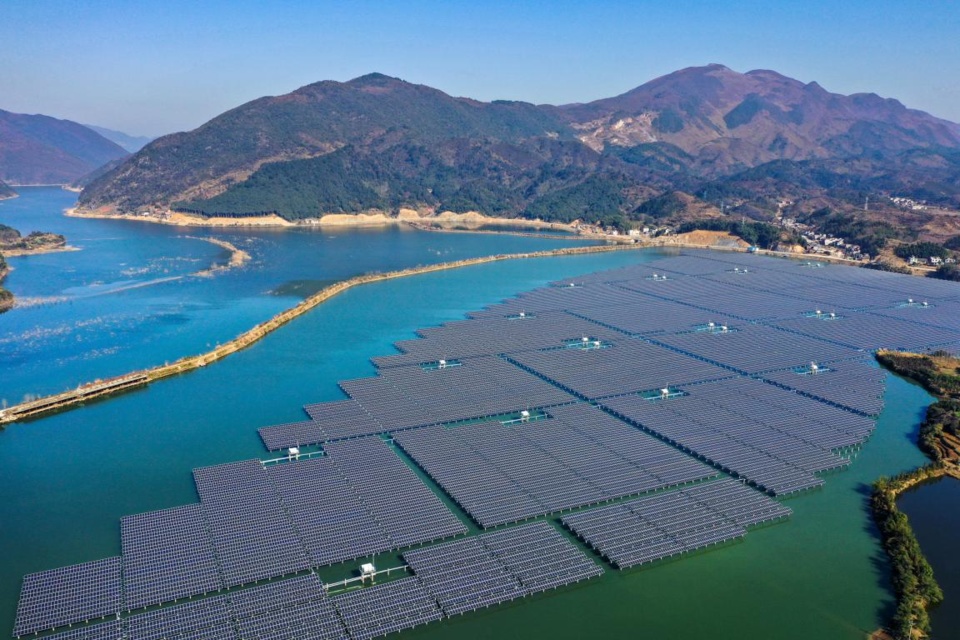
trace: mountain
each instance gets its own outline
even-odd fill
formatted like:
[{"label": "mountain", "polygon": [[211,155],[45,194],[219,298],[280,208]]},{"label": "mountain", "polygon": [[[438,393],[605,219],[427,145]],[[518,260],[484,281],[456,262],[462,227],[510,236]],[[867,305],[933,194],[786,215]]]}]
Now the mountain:
[{"label": "mountain", "polygon": [[126,156],[127,152],[99,134],[82,125],[66,120],[59,120],[48,116],[17,114],[0,110],[0,180],[16,185],[43,184],[64,184],[69,183],[113,160]]},{"label": "mountain", "polygon": [[0,200],[12,198],[17,196],[17,193],[10,187],[2,181],[0,181]]},{"label": "mountain", "polygon": [[145,136],[132,136],[128,134],[106,128],[93,125],[83,125],[118,145],[129,153],[135,153],[141,149],[155,138]]},{"label": "mountain", "polygon": [[738,73],[718,64],[685,69],[654,80],[621,95],[584,104],[555,106],[451,97],[435,89],[374,73],[348,82],[318,82],[282,96],[261,98],[228,111],[193,131],[159,138],[89,183],[79,198],[81,208],[134,212],[165,206],[202,215],[243,216],[274,212],[288,219],[311,218],[327,213],[399,209],[475,211],[496,215],[610,221],[659,220],[726,210],[760,220],[772,218],[788,199],[801,215],[829,206],[853,210],[867,193],[912,197],[960,209],[960,126],[872,94],[838,95],[767,70]]}]

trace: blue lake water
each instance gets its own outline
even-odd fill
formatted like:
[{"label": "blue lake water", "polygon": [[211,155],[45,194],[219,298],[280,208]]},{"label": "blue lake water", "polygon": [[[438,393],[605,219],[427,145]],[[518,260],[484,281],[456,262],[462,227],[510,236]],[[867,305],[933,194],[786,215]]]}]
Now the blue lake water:
[{"label": "blue lake water", "polygon": [[[83,382],[108,377],[208,350],[288,307],[328,283],[361,274],[492,254],[540,250],[584,244],[579,240],[491,235],[430,233],[401,228],[371,230],[245,229],[224,231],[172,227],[129,221],[79,219],[62,216],[62,210],[75,204],[76,194],[56,188],[23,188],[19,198],[0,202],[0,221],[25,233],[35,230],[63,233],[78,251],[9,258],[13,270],[4,285],[16,294],[19,306],[0,317],[0,403],[16,404],[28,396],[59,392]],[[247,266],[208,277],[191,275],[228,260],[229,252],[201,238],[221,238],[248,252],[252,258]]]}]

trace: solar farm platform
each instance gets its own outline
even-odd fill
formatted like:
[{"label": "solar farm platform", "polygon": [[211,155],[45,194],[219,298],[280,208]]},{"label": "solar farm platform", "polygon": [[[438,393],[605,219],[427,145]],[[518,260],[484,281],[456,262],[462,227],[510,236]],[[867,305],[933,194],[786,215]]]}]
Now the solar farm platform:
[{"label": "solar farm platform", "polygon": [[[305,419],[259,429],[268,451],[315,446],[305,457],[235,462],[193,471],[200,503],[122,518],[120,556],[25,576],[13,634],[17,636],[53,632],[59,640],[234,638],[372,638],[600,575],[603,570],[546,517],[562,524],[619,569],[641,565],[743,538],[750,527],[787,518],[791,510],[774,498],[821,487],[825,473],[850,465],[849,453],[866,444],[881,410],[885,375],[870,356],[877,347],[960,351],[960,285],[868,270],[741,254],[694,251],[646,263],[559,281],[470,313],[468,319],[419,330],[417,338],[398,342],[395,354],[374,358],[377,376],[340,382],[345,399],[305,405]],[[401,553],[413,575],[339,595],[330,595],[313,570],[386,552]],[[468,518],[490,531],[468,536]]]}]

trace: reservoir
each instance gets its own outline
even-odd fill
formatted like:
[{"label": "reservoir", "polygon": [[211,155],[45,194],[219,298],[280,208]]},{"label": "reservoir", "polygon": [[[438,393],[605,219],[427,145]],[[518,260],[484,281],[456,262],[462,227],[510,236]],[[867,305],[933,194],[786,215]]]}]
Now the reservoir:
[{"label": "reservoir", "polygon": [[[0,544],[7,551],[0,575],[0,626],[11,630],[21,578],[27,573],[118,554],[120,516],[196,502],[191,468],[254,457],[269,458],[256,434],[257,427],[302,419],[302,404],[342,398],[337,381],[374,374],[368,357],[393,353],[392,342],[411,338],[416,329],[463,317],[465,313],[551,281],[659,257],[656,253],[629,252],[497,263],[379,283],[349,290],[244,351],[212,366],[114,399],[8,428],[0,436]],[[921,388],[888,375],[885,407],[875,433],[847,470],[829,475],[825,488],[784,501],[795,513],[787,522],[754,531],[746,540],[679,561],[621,572],[610,569],[591,582],[406,632],[405,638],[585,637],[616,634],[671,638],[862,638],[885,620],[892,602],[886,563],[868,512],[869,485],[875,478],[915,468],[926,460],[915,447],[916,427],[930,398]],[[76,294],[72,301],[32,306],[0,316],[2,336],[29,334],[32,326],[55,327],[44,315],[18,319],[16,313],[74,307],[81,312],[62,312],[59,326],[72,328],[73,339],[42,338],[28,357],[15,359],[20,344],[0,356],[20,373],[0,372],[3,395],[27,394],[53,376],[52,391],[82,381],[156,363],[203,348],[204,330],[221,325],[207,317],[220,317],[226,325],[212,340],[227,339],[297,300],[270,293],[285,287],[411,264],[396,257],[402,250],[413,265],[440,251],[437,262],[479,254],[569,246],[569,241],[460,234],[425,234],[396,230],[336,234],[258,231],[217,233],[238,246],[251,246],[255,266],[194,283],[188,275],[220,257],[220,248],[183,238],[182,229],[60,218],[64,225],[84,223],[135,243],[142,232],[144,245],[164,245],[177,249],[155,254],[151,276],[184,278],[100,296],[89,295],[89,287],[120,280],[116,275],[57,284],[55,277],[29,277],[28,259],[16,259],[8,285],[18,296],[53,297]],[[114,355],[89,356],[85,346],[69,351],[88,320],[106,313],[117,313],[116,328],[90,334],[113,333]],[[393,251],[383,264],[359,267],[331,259],[328,270],[308,268],[320,245],[340,255],[370,256],[378,245]],[[70,281],[70,258],[95,259],[86,245],[84,251],[29,258],[37,273],[47,260],[64,260],[50,270]],[[67,233],[70,244],[81,245],[84,236],[53,225],[57,216],[48,214],[35,228]],[[83,301],[125,299],[137,315],[123,316],[125,304],[108,302],[106,310]],[[168,307],[151,297],[169,287],[166,305],[189,299],[191,308]],[[291,258],[280,272],[268,264],[267,255]],[[9,217],[0,219],[26,232],[34,227]],[[185,267],[171,257],[186,254],[194,262]]]}]

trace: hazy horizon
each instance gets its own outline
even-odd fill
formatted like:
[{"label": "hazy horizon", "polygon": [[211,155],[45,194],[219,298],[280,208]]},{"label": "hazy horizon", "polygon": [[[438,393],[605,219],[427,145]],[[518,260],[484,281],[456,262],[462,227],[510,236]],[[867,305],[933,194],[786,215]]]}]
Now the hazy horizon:
[{"label": "hazy horizon", "polygon": [[132,136],[152,136],[192,129],[227,110],[264,95],[280,95],[320,80],[345,81],[374,71],[437,88],[453,96],[559,104],[589,101],[622,93],[655,78],[685,67],[719,63],[741,72],[764,68],[844,94],[872,92],[957,123],[960,116],[960,12],[893,2],[805,3],[803,7],[756,2],[694,3],[670,7],[654,2],[536,3],[519,6],[498,2],[482,4],[411,2],[393,6],[360,1],[347,4],[293,2],[271,8],[256,2],[167,3],[137,7],[115,0],[92,0],[80,6],[65,2],[12,0],[0,28],[0,60],[6,71],[0,78],[0,109],[23,113],[39,113],[121,131]]}]

